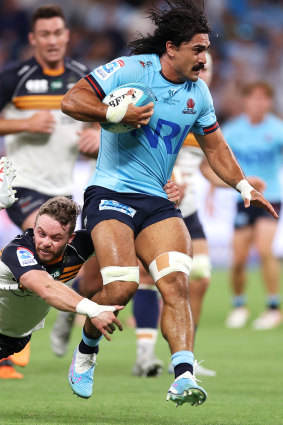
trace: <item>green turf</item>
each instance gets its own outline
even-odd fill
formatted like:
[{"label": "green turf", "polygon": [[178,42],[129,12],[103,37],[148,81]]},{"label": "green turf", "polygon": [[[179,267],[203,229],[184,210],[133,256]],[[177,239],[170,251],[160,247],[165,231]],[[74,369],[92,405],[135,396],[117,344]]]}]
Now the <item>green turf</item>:
[{"label": "green turf", "polygon": [[[77,325],[74,330],[70,349],[66,357],[58,359],[53,356],[49,343],[49,332],[55,317],[55,311],[50,312],[45,329],[34,334],[32,341],[31,363],[23,371],[25,379],[17,381],[1,381],[0,425],[23,424],[37,425],[46,424],[59,424],[144,425],[274,425],[283,424],[283,348],[282,327],[272,331],[252,331],[249,326],[242,330],[226,330],[223,325],[229,306],[228,274],[224,271],[214,271],[213,280],[206,298],[203,314],[196,341],[196,356],[197,360],[206,359],[204,366],[218,370],[216,378],[202,378],[202,384],[208,392],[208,399],[205,404],[196,408],[186,405],[176,408],[173,403],[165,401],[167,391],[173,379],[166,371],[160,378],[140,378],[131,376],[131,371],[135,358],[135,338],[133,329],[125,329],[123,333],[114,335],[112,342],[103,341],[95,375],[95,387],[93,397],[87,400],[80,399],[72,394],[67,382],[67,375],[72,349],[80,338],[80,329]],[[260,313],[264,303],[264,298],[260,274],[256,271],[250,271],[249,290],[251,320]],[[156,351],[158,356],[168,365],[169,355],[167,346],[160,335]],[[129,313],[129,306],[121,316],[124,321]]]}]

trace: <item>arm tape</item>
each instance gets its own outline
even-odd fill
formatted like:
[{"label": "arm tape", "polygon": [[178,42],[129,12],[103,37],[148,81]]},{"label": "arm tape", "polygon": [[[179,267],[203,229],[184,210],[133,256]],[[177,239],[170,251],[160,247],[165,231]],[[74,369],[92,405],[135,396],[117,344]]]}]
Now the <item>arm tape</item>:
[{"label": "arm tape", "polygon": [[132,103],[132,96],[130,95],[126,95],[124,99],[121,101],[119,105],[115,107],[109,105],[106,114],[106,118],[107,122],[116,123],[117,123],[121,122],[125,115],[127,111],[129,104]]},{"label": "arm tape", "polygon": [[242,179],[236,186],[236,188],[240,193],[243,200],[246,199],[251,200],[251,191],[254,190],[255,190],[249,183],[246,179]]},{"label": "arm tape", "polygon": [[108,306],[100,305],[86,298],[84,298],[77,304],[76,308],[76,312],[83,315],[87,316],[90,318],[98,316],[99,314],[103,312],[110,311],[114,312],[116,309],[112,306]]}]

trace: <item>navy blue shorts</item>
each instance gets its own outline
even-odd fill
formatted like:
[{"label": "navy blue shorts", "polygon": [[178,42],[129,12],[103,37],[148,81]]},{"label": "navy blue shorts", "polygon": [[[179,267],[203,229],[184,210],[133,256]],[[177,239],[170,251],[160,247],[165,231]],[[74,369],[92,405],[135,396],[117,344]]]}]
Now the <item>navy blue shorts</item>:
[{"label": "navy blue shorts", "polygon": [[199,219],[198,213],[196,212],[184,218],[185,223],[189,231],[192,240],[197,239],[206,239],[206,237],[204,232],[203,227]]},{"label": "navy blue shorts", "polygon": [[9,356],[21,351],[27,344],[30,340],[31,339],[31,335],[29,335],[25,337],[18,338],[7,336],[3,334],[0,334],[0,359],[6,358]]},{"label": "navy blue shorts", "polygon": [[12,206],[7,209],[7,213],[12,222],[16,224],[17,226],[21,228],[23,223],[27,217],[35,211],[40,208],[41,205],[49,199],[53,197],[52,195],[46,195],[41,193],[34,190],[21,187],[16,187],[14,188],[17,192],[16,197],[19,199]]},{"label": "navy blue shorts", "polygon": [[[236,214],[235,218],[234,225],[235,228],[239,228],[250,225],[254,225],[256,221],[260,218],[264,217],[267,218],[274,219],[272,215],[270,213],[263,209],[252,205],[248,208],[245,208],[243,202],[238,202],[236,208]],[[278,203],[271,203],[276,212],[279,214],[281,206],[281,202],[276,202]]]},{"label": "navy blue shorts", "polygon": [[169,200],[161,197],[134,193],[120,193],[98,186],[90,186],[85,190],[83,213],[85,227],[90,233],[99,222],[106,220],[115,219],[126,224],[134,231],[135,237],[145,228],[150,225],[168,218],[175,217],[183,218],[180,210]]}]

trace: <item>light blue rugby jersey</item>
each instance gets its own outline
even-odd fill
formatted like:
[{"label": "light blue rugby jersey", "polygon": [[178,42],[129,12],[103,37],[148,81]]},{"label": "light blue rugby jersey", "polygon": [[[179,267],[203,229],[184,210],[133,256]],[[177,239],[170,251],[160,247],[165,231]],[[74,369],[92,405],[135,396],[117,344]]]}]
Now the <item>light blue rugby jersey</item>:
[{"label": "light blue rugby jersey", "polygon": [[100,149],[95,173],[87,186],[98,185],[119,192],[133,192],[159,196],[167,198],[163,188],[170,176],[178,153],[185,138],[190,130],[203,135],[217,130],[218,126],[211,96],[206,85],[201,79],[194,83],[188,82],[181,84],[175,84],[167,80],[161,73],[161,64],[158,56],[153,54],[124,57],[115,60],[108,64],[98,67],[85,77],[97,95],[101,100],[111,91],[121,85],[133,82],[143,84],[152,90],[156,99],[154,113],[149,124],[131,132],[122,134],[110,133],[102,129]]},{"label": "light blue rugby jersey", "polygon": [[224,135],[228,143],[232,149],[236,157],[244,172],[248,176],[257,176],[266,181],[267,187],[263,195],[271,202],[280,202],[281,198],[280,169],[283,163],[283,122],[279,118],[269,113],[262,122],[258,124],[251,124],[246,115],[241,115],[235,119],[225,124],[222,129]]}]

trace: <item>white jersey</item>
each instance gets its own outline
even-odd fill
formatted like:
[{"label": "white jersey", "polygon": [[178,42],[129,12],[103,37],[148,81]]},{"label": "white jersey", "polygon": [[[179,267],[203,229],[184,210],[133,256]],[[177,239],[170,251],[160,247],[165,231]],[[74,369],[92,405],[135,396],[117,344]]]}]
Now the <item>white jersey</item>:
[{"label": "white jersey", "polygon": [[78,154],[78,137],[77,132],[82,129],[83,123],[66,116],[61,110],[61,100],[63,96],[85,73],[87,67],[80,68],[76,62],[67,60],[63,69],[55,75],[43,70],[34,58],[14,66],[11,70],[3,72],[0,76],[0,85],[5,87],[0,90],[1,99],[0,108],[4,108],[4,118],[13,120],[29,118],[37,112],[48,109],[52,114],[56,122],[54,130],[51,134],[22,132],[5,136],[6,154],[13,163],[17,171],[17,176],[14,182],[14,187],[22,187],[35,190],[47,195],[55,196],[60,195],[71,195],[73,186],[72,181],[73,168]]},{"label": "white jersey", "polygon": [[[176,163],[177,170],[173,169],[173,176],[177,183],[185,184],[186,187],[184,196],[179,206],[180,209],[184,218],[196,212],[197,210],[197,203],[195,191],[195,186],[196,174],[198,170],[200,165],[204,158],[204,154],[192,133],[190,133],[185,140],[178,157]],[[180,174],[180,177],[177,176]]]}]

